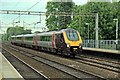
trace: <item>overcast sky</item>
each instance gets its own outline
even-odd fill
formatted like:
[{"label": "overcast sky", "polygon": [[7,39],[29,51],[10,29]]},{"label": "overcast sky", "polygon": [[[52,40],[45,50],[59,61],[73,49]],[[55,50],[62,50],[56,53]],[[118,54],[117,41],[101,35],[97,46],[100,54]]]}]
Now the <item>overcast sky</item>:
[{"label": "overcast sky", "polygon": [[[23,26],[23,22],[24,20],[24,24],[25,28],[30,29],[34,30],[33,31],[33,32],[37,30],[39,30],[43,27],[45,27],[45,16],[42,16],[40,20],[40,16],[33,16],[23,15],[19,17],[21,18],[18,18],[16,17],[18,17],[18,15],[4,14],[0,14],[0,18],[1,28],[3,30],[0,30],[0,33],[4,33],[2,32],[5,31],[7,28],[8,27],[14,26],[12,25],[13,19],[15,22],[19,21],[19,19],[20,19],[21,22],[17,24],[14,25],[18,25]],[[21,10],[25,11],[29,9],[29,11],[41,11],[45,12],[46,10],[45,8],[48,0],[0,0],[0,10],[19,10],[23,11]],[[73,3],[74,1],[76,5],[82,5],[88,2],[86,1],[88,0],[73,0]],[[27,25],[29,24],[36,23],[34,22],[38,22],[41,21],[41,23],[36,25]],[[34,5],[35,3],[36,5],[30,9],[29,8]],[[16,18],[17,18],[16,20],[15,18]]]}]

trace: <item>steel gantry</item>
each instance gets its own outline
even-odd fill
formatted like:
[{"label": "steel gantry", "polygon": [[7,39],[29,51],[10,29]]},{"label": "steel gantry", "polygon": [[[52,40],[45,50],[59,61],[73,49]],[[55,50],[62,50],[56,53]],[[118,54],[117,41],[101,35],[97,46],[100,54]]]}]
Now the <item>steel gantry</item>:
[{"label": "steel gantry", "polygon": [[45,15],[45,12],[33,11],[25,11],[13,10],[0,10],[0,14],[11,14],[24,15]]},{"label": "steel gantry", "polygon": [[64,12],[47,12],[33,11],[27,11],[13,10],[0,10],[0,14],[11,14],[24,15],[39,15],[37,16],[44,15],[51,15],[64,16],[68,16],[75,15],[73,16],[77,15],[81,15],[83,16],[90,15],[88,16],[92,15],[92,16],[96,14],[94,13],[84,13],[80,14],[82,13],[78,13]]}]

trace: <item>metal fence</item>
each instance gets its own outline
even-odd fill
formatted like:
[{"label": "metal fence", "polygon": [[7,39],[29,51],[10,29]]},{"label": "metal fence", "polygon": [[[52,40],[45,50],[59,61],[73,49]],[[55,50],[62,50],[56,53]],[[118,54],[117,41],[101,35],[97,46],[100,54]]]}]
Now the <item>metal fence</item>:
[{"label": "metal fence", "polygon": [[[120,48],[120,40],[116,41],[118,40],[98,40],[100,41],[92,40],[83,40],[83,47],[96,48],[106,49],[115,50],[119,50]],[[98,47],[96,46],[96,42],[98,42]]]}]

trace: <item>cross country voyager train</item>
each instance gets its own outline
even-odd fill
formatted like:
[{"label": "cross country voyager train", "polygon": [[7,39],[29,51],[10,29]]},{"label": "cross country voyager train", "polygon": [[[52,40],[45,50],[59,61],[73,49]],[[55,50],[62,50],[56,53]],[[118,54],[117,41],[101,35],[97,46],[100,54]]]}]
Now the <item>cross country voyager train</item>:
[{"label": "cross country voyager train", "polygon": [[68,29],[64,29],[57,31],[52,31],[39,33],[29,34],[25,34],[13,36],[11,36],[11,43],[17,45],[27,47],[38,49],[43,51],[47,51],[61,54],[62,55],[67,55],[73,57],[75,57],[76,54],[80,54],[82,51],[82,40],[79,32],[71,28],[66,28]]}]

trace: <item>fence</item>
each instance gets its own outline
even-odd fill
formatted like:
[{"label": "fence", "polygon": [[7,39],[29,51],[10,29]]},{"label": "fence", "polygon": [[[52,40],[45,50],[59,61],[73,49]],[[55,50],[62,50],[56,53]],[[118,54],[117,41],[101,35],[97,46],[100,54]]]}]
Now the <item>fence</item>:
[{"label": "fence", "polygon": [[119,39],[116,43],[116,40],[99,40],[98,43],[98,47],[96,47],[96,40],[83,40],[83,47],[97,48],[105,49],[116,50],[120,49],[120,41]]}]

